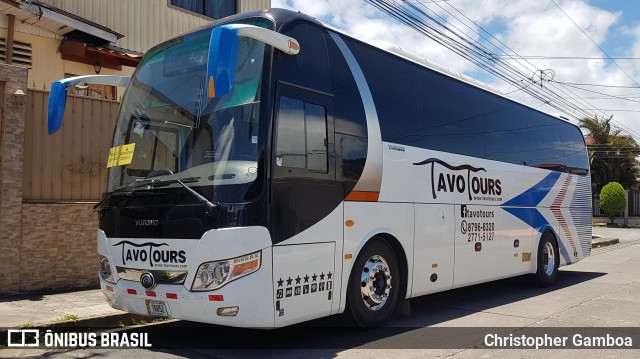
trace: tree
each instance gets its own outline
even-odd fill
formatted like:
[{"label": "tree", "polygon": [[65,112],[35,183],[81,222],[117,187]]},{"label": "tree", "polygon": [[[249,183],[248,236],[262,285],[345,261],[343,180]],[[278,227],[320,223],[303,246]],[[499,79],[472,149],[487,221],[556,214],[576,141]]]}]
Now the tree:
[{"label": "tree", "polygon": [[624,209],[626,204],[625,191],[621,184],[617,182],[610,182],[602,188],[599,199],[601,211],[610,219],[610,223],[613,224],[616,217],[624,212]]},{"label": "tree", "polygon": [[579,126],[587,131],[590,139],[588,146],[593,192],[598,193],[604,184],[615,181],[621,184],[624,188],[629,188],[637,184],[638,170],[635,158],[640,155],[640,148],[632,137],[622,134],[621,129],[613,127],[611,123],[612,117],[599,119],[597,116],[593,118],[584,118],[580,120]]}]

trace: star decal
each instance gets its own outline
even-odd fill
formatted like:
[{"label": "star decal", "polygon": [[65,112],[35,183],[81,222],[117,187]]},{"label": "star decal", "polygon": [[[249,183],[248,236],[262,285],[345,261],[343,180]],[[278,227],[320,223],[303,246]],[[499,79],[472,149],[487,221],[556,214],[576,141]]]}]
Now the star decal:
[{"label": "star decal", "polygon": [[298,276],[295,278],[296,284],[300,284],[301,279],[300,276]]},{"label": "star decal", "polygon": [[293,278],[292,280],[290,276],[286,281],[287,281],[287,286],[290,286],[292,283]]},{"label": "star decal", "polygon": [[327,275],[328,279],[331,279],[332,278],[332,274],[330,271]]},{"label": "star decal", "polygon": [[323,280],[324,280],[325,276],[324,272],[322,272],[320,276],[320,279]]},{"label": "star decal", "polygon": [[314,273],[312,277],[313,281],[315,282],[317,278],[317,275]]},{"label": "star decal", "polygon": [[308,283],[310,277],[309,276],[305,274],[304,281],[306,283]]},{"label": "star decal", "polygon": [[278,287],[282,287],[284,281],[283,281],[281,277],[277,282],[278,283]]}]

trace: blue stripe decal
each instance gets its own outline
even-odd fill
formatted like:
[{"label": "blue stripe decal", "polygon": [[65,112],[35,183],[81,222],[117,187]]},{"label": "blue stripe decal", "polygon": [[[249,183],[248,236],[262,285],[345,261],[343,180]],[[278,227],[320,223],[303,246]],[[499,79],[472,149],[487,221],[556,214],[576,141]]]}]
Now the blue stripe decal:
[{"label": "blue stripe decal", "polygon": [[[541,233],[547,229],[553,229],[546,219],[536,207],[549,193],[557,181],[560,177],[560,172],[552,172],[539,182],[521,194],[506,202],[500,208],[511,214]],[[571,264],[571,258],[563,242],[559,240],[557,240],[560,254],[565,260],[567,264]],[[556,238],[560,238],[556,233]]]},{"label": "blue stripe decal", "polygon": [[549,226],[549,224],[545,217],[535,208],[526,208],[512,207],[506,208],[502,207],[502,209],[513,215],[521,220],[537,231],[541,232]]},{"label": "blue stripe decal", "polygon": [[543,200],[553,187],[559,178],[561,173],[553,171],[538,183],[521,194],[515,197],[502,205],[503,206],[535,207]]}]

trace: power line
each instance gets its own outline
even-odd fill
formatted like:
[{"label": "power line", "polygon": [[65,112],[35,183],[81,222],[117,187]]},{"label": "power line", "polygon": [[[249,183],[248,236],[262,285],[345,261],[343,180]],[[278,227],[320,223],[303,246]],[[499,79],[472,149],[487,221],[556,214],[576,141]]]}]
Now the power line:
[{"label": "power line", "polygon": [[[534,55],[523,55],[518,58],[529,59],[542,59],[565,60],[640,60],[640,57],[599,57],[577,56],[556,56]],[[512,58],[512,55],[500,55],[501,58]]]},{"label": "power line", "polygon": [[605,55],[610,60],[628,77],[640,88],[640,84],[636,81],[615,62],[604,50],[581,28],[577,24],[557,3],[553,0],[550,0],[575,26]]},{"label": "power line", "polygon": [[581,83],[576,83],[566,82],[556,81],[557,83],[565,85],[566,84],[573,85],[588,86],[599,87],[620,88],[627,88],[640,89],[640,87],[636,86],[632,86],[614,85],[597,84]]},{"label": "power line", "polygon": [[[521,56],[516,53],[513,49],[499,39],[494,36],[455,7],[450,3],[446,4],[466,19],[507,49],[517,56],[510,55],[512,59],[525,68],[531,71],[531,67],[535,68],[534,74],[540,72],[540,78],[541,90],[542,88],[542,80],[544,71],[537,69],[537,67],[525,59],[524,58],[525,64],[520,62]],[[559,96],[553,91],[548,91],[553,98],[564,106],[567,106],[575,111],[580,109],[565,100],[568,96],[561,90],[559,91],[563,93],[563,96]],[[490,44],[494,46],[499,52],[504,52],[501,48],[495,45],[488,39],[469,26],[465,24],[468,28]],[[551,104],[552,99],[545,99],[543,100],[536,96],[533,96],[549,106],[558,109],[556,105]],[[571,91],[567,89],[571,94],[576,95],[575,98],[589,106],[593,106],[579,96]],[[454,18],[464,24],[464,22],[438,4],[436,4],[438,7],[446,12]],[[519,86],[514,90],[508,93],[512,93],[517,91],[526,89],[529,85],[523,87]],[[491,51],[487,52],[493,59],[497,55]],[[533,77],[528,78],[532,83],[536,82]],[[590,116],[590,114],[583,114],[583,116]],[[528,77],[525,74],[524,77]],[[530,91],[524,91],[530,93]]]},{"label": "power line", "polygon": [[640,101],[638,100],[633,100],[626,98],[597,91],[583,88],[573,85],[567,83],[567,84],[564,85],[585,91],[598,94],[609,97],[627,101],[632,102],[640,103]]},{"label": "power line", "polygon": [[[509,83],[517,89],[511,92],[522,90],[537,99],[541,101],[571,117],[580,118],[574,114],[581,111],[578,107],[574,106],[556,93],[548,88],[544,91],[539,91],[528,87],[532,84],[537,82],[534,79],[508,63],[501,61],[496,55],[495,51],[489,49],[454,26],[458,33],[435,20],[436,23],[443,27],[445,31],[450,31],[459,37],[466,36],[474,46],[482,50],[476,54],[466,57],[468,60]],[[499,52],[504,52],[501,47],[497,45],[438,4],[435,4],[441,9],[446,12],[453,18],[457,20],[479,36]],[[491,37],[500,44],[514,53],[516,52],[472,20],[450,3],[446,4]],[[521,63],[517,59],[516,62],[533,73],[540,71],[532,64],[525,60],[526,64]],[[499,68],[507,68],[516,78],[508,76]],[[426,10],[431,11],[446,22],[447,20],[427,7],[423,5]],[[530,83],[523,87],[521,82],[525,77]],[[425,14],[428,19],[434,21],[433,18]],[[580,116],[588,116],[591,114],[585,113]],[[478,63],[483,61],[485,66],[482,66]],[[410,6],[415,9],[415,6],[411,5]]]}]

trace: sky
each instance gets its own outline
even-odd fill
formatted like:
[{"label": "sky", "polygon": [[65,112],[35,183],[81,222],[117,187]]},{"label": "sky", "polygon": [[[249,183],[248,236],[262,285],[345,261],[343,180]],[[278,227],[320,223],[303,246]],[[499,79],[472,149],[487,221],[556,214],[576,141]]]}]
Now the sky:
[{"label": "sky", "polygon": [[410,3],[451,27],[462,31],[475,41],[486,44],[484,37],[505,45],[498,51],[514,53],[528,59],[504,60],[528,74],[529,80],[522,76],[520,87],[507,83],[413,29],[396,20],[364,0],[272,0],[272,7],[293,9],[307,14],[334,26],[359,39],[366,41],[387,41],[449,68],[487,83],[513,99],[549,113],[559,113],[555,109],[523,92],[522,88],[534,85],[530,79],[539,80],[540,76],[535,76],[535,69],[546,70],[545,77],[550,80],[545,86],[553,86],[564,99],[598,117],[613,117],[612,123],[640,143],[640,1],[634,0],[388,0],[406,7]]}]

